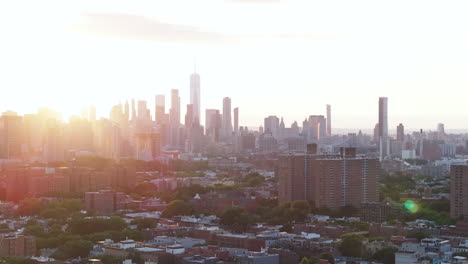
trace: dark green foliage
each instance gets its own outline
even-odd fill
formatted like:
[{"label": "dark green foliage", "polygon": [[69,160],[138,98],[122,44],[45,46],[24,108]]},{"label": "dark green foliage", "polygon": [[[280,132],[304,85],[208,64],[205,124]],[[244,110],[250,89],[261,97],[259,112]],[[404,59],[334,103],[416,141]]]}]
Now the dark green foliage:
[{"label": "dark green foliage", "polygon": [[99,232],[112,231],[117,231],[125,229],[127,225],[123,219],[117,216],[113,216],[109,219],[93,218],[86,219],[81,217],[72,219],[69,224],[68,229],[72,234],[85,235]]},{"label": "dark green foliage", "polygon": [[450,209],[449,201],[439,201],[435,202],[418,202],[417,204],[419,209],[414,213],[407,215],[405,221],[413,221],[417,219],[422,219],[431,221],[435,221],[439,225],[450,225],[455,224],[456,220],[451,218],[449,213]]},{"label": "dark green foliage", "polygon": [[141,196],[146,197],[152,197],[156,196],[156,189],[154,185],[148,182],[142,182],[138,184],[137,184],[133,192],[133,194],[136,194],[141,197]]},{"label": "dark green foliage", "polygon": [[53,257],[61,260],[65,260],[71,258],[75,258],[80,257],[84,258],[88,256],[89,253],[93,247],[93,243],[89,241],[85,240],[71,240],[69,241],[68,241],[63,245],[58,248],[58,251],[53,254]]},{"label": "dark green foliage", "polygon": [[243,177],[242,182],[243,185],[249,187],[257,187],[262,186],[265,181],[265,178],[261,175],[258,173],[250,173]]},{"label": "dark green foliage", "polygon": [[413,232],[407,235],[407,238],[415,238],[419,240],[417,241],[420,241],[425,238],[429,238],[431,236],[423,232],[419,231],[414,231],[416,232]]},{"label": "dark green foliage", "polygon": [[254,224],[258,219],[257,215],[249,214],[244,208],[236,206],[235,206],[230,208],[226,209],[220,217],[220,223],[224,225],[234,225],[234,224],[242,226],[246,226]]},{"label": "dark green foliage", "polygon": [[352,257],[362,257],[362,243],[364,239],[364,237],[360,235],[354,234],[350,233],[352,234],[346,234],[341,237],[342,240],[339,245],[339,249],[341,252],[343,256]]},{"label": "dark green foliage", "polygon": [[140,230],[145,229],[152,228],[156,227],[157,223],[157,220],[149,218],[139,218],[132,221],[132,225],[137,225],[138,229]]},{"label": "dark green foliage", "polygon": [[165,217],[171,217],[179,215],[190,215],[193,213],[193,209],[191,205],[186,202],[182,200],[174,200],[169,203],[164,210],[162,216]]},{"label": "dark green foliage", "polygon": [[390,247],[386,247],[376,252],[372,257],[372,259],[382,263],[385,264],[394,264],[395,262],[395,254],[397,250],[394,248]]},{"label": "dark green foliage", "polygon": [[20,202],[19,206],[17,210],[17,214],[21,216],[27,216],[36,215],[40,213],[40,212],[43,208],[44,204],[39,199],[33,198],[27,198]]}]

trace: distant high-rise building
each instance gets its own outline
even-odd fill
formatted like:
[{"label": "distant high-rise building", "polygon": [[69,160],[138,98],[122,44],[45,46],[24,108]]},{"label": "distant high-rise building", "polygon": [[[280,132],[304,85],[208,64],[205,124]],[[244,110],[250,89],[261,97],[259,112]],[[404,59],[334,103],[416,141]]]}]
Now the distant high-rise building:
[{"label": "distant high-rise building", "polygon": [[185,127],[188,128],[192,127],[193,124],[194,106],[193,104],[187,104],[185,120]]},{"label": "distant high-rise building", "polygon": [[3,113],[0,117],[0,159],[20,158],[21,152],[21,146],[24,140],[22,135],[23,127],[23,118],[17,115],[17,113],[8,111]]},{"label": "distant high-rise building", "polygon": [[130,113],[128,99],[125,104],[124,117],[126,121],[129,121],[130,119]]},{"label": "distant high-rise building", "polygon": [[327,105],[326,108],[327,115],[326,118],[326,123],[327,121],[326,126],[327,136],[331,136],[332,131],[331,114],[331,105]]},{"label": "distant high-rise building", "polygon": [[234,109],[234,132],[237,133],[238,133],[239,129],[239,108],[237,107],[235,108]]},{"label": "distant high-rise building", "polygon": [[91,122],[95,122],[96,120],[96,108],[93,104],[91,107],[90,105],[89,114],[89,119]]},{"label": "distant high-rise building", "polygon": [[179,125],[180,123],[180,102],[179,91],[176,89],[172,89],[171,92],[171,103],[170,116],[170,120],[172,125]]},{"label": "distant high-rise building", "polygon": [[400,123],[397,127],[397,141],[402,141],[400,142],[404,141],[405,131],[404,133],[404,128],[403,124]]},{"label": "distant high-rise building", "polygon": [[380,97],[379,100],[379,143],[380,159],[382,160],[389,156],[389,148],[388,127],[388,98],[386,97]]},{"label": "distant high-rise building", "polygon": [[370,159],[356,156],[356,148],[342,148],[340,153],[334,156],[317,154],[317,144],[307,144],[307,153],[301,154],[292,154],[281,156],[279,160],[277,172],[279,180],[279,202],[289,202],[299,200],[315,201],[315,207],[327,207],[331,209],[338,209],[349,204],[355,207],[360,207],[362,203],[374,202],[378,201],[377,183],[380,173],[380,162],[376,159]]},{"label": "distant high-rise building", "polygon": [[373,135],[373,142],[377,144],[379,143],[379,125],[378,123],[374,126]]},{"label": "distant high-rise building", "polygon": [[228,138],[230,137],[233,131],[232,121],[231,116],[231,100],[229,97],[225,97],[224,99],[223,97],[223,104],[222,123],[223,137]]},{"label": "distant high-rise building", "polygon": [[171,92],[171,99],[170,120],[170,133],[171,143],[174,147],[175,146],[179,145],[179,138],[180,116],[180,102],[179,91],[176,89],[172,89]]},{"label": "distant high-rise building", "polygon": [[326,136],[326,130],[327,122],[324,116],[322,115],[310,115],[307,123],[309,131],[308,132],[308,141],[311,142],[315,142],[320,140]]},{"label": "distant high-rise building", "polygon": [[163,95],[156,95],[155,103],[155,115],[156,123],[158,124],[162,124],[164,120],[165,110],[165,96]]},{"label": "distant high-rise building", "polygon": [[155,160],[160,154],[160,133],[146,132],[148,133],[139,133],[135,134],[136,140],[136,147],[134,159],[138,160],[143,160],[148,161]]},{"label": "distant high-rise building", "polygon": [[139,100],[138,103],[138,119],[143,120],[147,120],[151,119],[149,114],[147,106],[147,102],[143,100]]},{"label": "distant high-rise building", "polygon": [[445,134],[445,129],[444,124],[440,123],[437,126],[437,132],[439,137],[443,137]]},{"label": "distant high-rise building", "polygon": [[264,119],[264,129],[265,133],[271,133],[274,138],[278,138],[279,134],[279,123],[280,121],[278,117],[276,116],[269,116],[265,118]]},{"label": "distant high-rise building", "polygon": [[468,164],[458,164],[454,165],[451,165],[450,172],[451,176],[450,187],[450,214],[452,218],[464,217],[468,216]]},{"label": "distant high-rise building", "polygon": [[83,107],[81,111],[81,117],[82,119],[89,120],[89,112],[87,107]]},{"label": "distant high-rise building", "polygon": [[132,121],[136,120],[137,116],[136,111],[135,101],[133,98],[131,101],[131,106],[132,114],[131,119]]},{"label": "distant high-rise building", "polygon": [[205,118],[205,125],[206,135],[215,142],[219,141],[219,135],[221,128],[221,120],[222,118],[219,110],[215,109],[206,109]]},{"label": "distant high-rise building", "polygon": [[193,106],[193,111],[192,122],[196,124],[200,124],[201,118],[200,111],[201,113],[200,98],[200,75],[195,72],[190,76],[190,102]]}]

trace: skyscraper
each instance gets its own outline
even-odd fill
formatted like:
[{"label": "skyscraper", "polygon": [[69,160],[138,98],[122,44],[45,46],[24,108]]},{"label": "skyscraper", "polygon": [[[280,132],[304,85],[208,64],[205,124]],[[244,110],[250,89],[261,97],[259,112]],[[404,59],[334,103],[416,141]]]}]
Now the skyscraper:
[{"label": "skyscraper", "polygon": [[310,115],[308,121],[309,130],[308,133],[308,141],[310,142],[314,142],[318,141],[324,137],[326,136],[327,122],[327,121],[323,115]]},{"label": "skyscraper", "polygon": [[437,126],[437,132],[439,139],[443,138],[445,135],[445,127],[443,123],[439,123]]},{"label": "skyscraper", "polygon": [[400,123],[397,127],[397,141],[402,141],[400,142],[404,141],[404,135],[405,137],[404,128],[403,124]]},{"label": "skyscraper", "polygon": [[193,118],[192,122],[196,124],[200,124],[200,119],[201,115],[200,114],[200,84],[200,76],[195,71],[190,77],[190,102],[193,106]]},{"label": "skyscraper", "polygon": [[388,98],[386,97],[380,97],[379,100],[379,144],[380,156],[380,160],[382,160],[387,157],[388,157],[389,153],[389,148],[388,127]]},{"label": "skyscraper", "polygon": [[14,112],[8,111],[3,113],[0,117],[0,158],[10,159],[11,158],[16,158],[20,157],[21,151],[21,147],[23,140],[22,134],[23,126],[23,117],[19,116]]},{"label": "skyscraper", "polygon": [[170,136],[171,140],[170,141],[173,146],[178,146],[179,144],[179,138],[180,116],[180,102],[179,91],[176,89],[172,89],[171,92],[171,99],[170,120]]},{"label": "skyscraper", "polygon": [[180,123],[180,102],[179,91],[176,89],[172,89],[171,92],[171,100],[170,119],[171,125],[177,125],[177,127]]},{"label": "skyscraper", "polygon": [[93,104],[91,107],[90,105],[89,114],[89,119],[91,122],[95,122],[96,120],[96,108]]},{"label": "skyscraper", "polygon": [[238,133],[239,127],[239,108],[237,107],[235,108],[234,109],[234,132],[237,133]]},{"label": "skyscraper", "polygon": [[136,120],[136,114],[135,101],[136,100],[132,99],[131,104],[132,114],[131,119],[132,121]]},{"label": "skyscraper", "polygon": [[165,96],[163,95],[156,95],[155,102],[155,115],[156,123],[158,124],[162,124],[163,122],[165,111]]},{"label": "skyscraper", "polygon": [[327,105],[326,108],[326,123],[327,121],[326,126],[327,136],[331,137],[331,129],[332,131],[331,125],[332,127],[331,120],[332,120],[331,117],[331,105]]},{"label": "skyscraper", "polygon": [[143,100],[139,100],[138,103],[138,119],[143,120],[149,120],[150,118],[150,117],[147,106],[147,102]]},{"label": "skyscraper", "polygon": [[264,119],[264,130],[267,134],[268,132],[270,133],[274,136],[273,137],[277,138],[279,134],[279,118],[276,116],[269,116],[265,118]]},{"label": "skyscraper", "polygon": [[129,107],[128,99],[125,104],[125,111],[124,109],[125,120],[129,121],[130,116]]},{"label": "skyscraper", "polygon": [[219,136],[221,125],[221,115],[219,110],[217,109],[206,109],[205,120],[205,128],[206,132],[205,132],[208,137],[215,142],[219,141]]},{"label": "skyscraper", "polygon": [[186,129],[190,129],[188,128],[192,127],[193,122],[194,108],[193,104],[187,104],[185,120],[185,125]]},{"label": "skyscraper", "polygon": [[223,97],[223,104],[222,123],[223,137],[228,138],[231,136],[233,129],[231,115],[231,100],[229,97],[225,97],[224,99]]}]

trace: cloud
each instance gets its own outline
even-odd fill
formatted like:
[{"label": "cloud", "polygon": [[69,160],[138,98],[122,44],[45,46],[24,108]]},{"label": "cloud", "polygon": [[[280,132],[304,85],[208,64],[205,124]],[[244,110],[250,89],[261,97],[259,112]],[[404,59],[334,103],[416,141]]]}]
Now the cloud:
[{"label": "cloud", "polygon": [[87,13],[83,15],[83,22],[71,26],[71,30],[84,34],[92,35],[102,37],[108,37],[122,39],[128,39],[149,41],[172,42],[195,43],[221,43],[233,41],[233,39],[227,35],[219,33],[201,30],[200,28],[186,25],[164,23],[159,21],[147,18],[143,16],[127,14],[113,13]]},{"label": "cloud", "polygon": [[335,38],[330,36],[326,36],[310,33],[305,33],[301,34],[291,33],[255,34],[229,34],[206,30],[196,27],[188,25],[166,23],[156,20],[137,15],[118,13],[87,13],[82,15],[84,19],[78,24],[73,25],[70,29],[81,34],[128,40],[152,41],[191,44],[212,44],[216,45],[235,44],[241,41],[264,39],[299,40],[331,40]]}]

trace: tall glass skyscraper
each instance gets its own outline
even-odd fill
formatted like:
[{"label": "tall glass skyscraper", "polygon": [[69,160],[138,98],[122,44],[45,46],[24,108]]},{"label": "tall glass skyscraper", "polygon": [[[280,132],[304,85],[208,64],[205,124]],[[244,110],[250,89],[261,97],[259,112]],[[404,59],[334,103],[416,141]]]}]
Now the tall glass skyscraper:
[{"label": "tall glass skyscraper", "polygon": [[195,72],[190,76],[190,102],[193,106],[193,118],[192,122],[198,124],[200,124],[201,120],[200,119],[201,108],[200,103],[200,75]]}]

